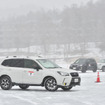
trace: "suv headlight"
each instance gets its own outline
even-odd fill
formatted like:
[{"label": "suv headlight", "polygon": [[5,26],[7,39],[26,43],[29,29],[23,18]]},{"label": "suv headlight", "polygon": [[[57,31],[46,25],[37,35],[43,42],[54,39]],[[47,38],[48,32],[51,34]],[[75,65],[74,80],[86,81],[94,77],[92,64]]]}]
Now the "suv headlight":
[{"label": "suv headlight", "polygon": [[56,72],[62,76],[69,76],[69,73],[58,71]]},{"label": "suv headlight", "polygon": [[82,64],[78,66],[84,66]]}]

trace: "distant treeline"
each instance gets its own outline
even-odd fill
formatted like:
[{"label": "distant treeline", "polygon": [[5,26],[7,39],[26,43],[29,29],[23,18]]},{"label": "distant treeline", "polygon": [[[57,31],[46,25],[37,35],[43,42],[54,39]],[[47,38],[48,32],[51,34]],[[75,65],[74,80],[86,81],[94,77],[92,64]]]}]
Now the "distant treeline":
[{"label": "distant treeline", "polygon": [[80,6],[76,5],[72,5],[72,7],[65,7],[62,11],[57,9],[50,10],[46,11],[42,9],[42,10],[36,12],[32,12],[30,11],[27,15],[9,19],[7,21],[3,22],[1,20],[0,25],[0,48],[15,48],[28,47],[34,45],[42,45],[44,46],[54,44],[63,44],[78,43],[97,42],[105,42],[105,0],[99,0],[98,2],[94,3],[90,0],[85,6],[83,5]]}]

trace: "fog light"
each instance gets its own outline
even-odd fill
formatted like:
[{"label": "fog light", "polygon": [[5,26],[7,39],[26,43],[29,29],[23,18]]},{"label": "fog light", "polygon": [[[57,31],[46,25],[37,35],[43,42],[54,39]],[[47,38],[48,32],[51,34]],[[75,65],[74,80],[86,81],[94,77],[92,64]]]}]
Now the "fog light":
[{"label": "fog light", "polygon": [[68,83],[64,83],[64,86],[68,85],[66,84]]}]

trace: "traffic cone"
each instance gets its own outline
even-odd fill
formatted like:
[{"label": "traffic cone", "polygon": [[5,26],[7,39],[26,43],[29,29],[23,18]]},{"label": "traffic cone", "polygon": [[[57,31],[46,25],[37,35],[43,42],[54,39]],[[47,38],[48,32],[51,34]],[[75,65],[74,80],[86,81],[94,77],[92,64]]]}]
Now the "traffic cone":
[{"label": "traffic cone", "polygon": [[100,81],[99,71],[97,74],[97,81],[95,82],[99,83]]}]

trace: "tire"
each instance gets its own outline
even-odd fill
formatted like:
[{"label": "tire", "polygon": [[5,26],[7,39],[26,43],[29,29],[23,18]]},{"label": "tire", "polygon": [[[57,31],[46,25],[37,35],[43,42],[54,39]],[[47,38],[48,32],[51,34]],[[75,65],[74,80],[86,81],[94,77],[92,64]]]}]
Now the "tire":
[{"label": "tire", "polygon": [[46,89],[46,90],[51,91],[56,91],[58,88],[57,83],[55,79],[51,77],[50,77],[46,79],[44,84]]},{"label": "tire", "polygon": [[102,72],[105,72],[105,67],[102,67]]},{"label": "tire", "polygon": [[10,78],[11,77],[5,76],[3,76],[0,81],[1,88],[4,90],[10,90],[12,87],[12,82]]},{"label": "tire", "polygon": [[93,72],[96,72],[97,70],[97,68],[95,66]]},{"label": "tire", "polygon": [[82,73],[85,73],[87,69],[87,67],[83,66],[81,70]]},{"label": "tire", "polygon": [[24,90],[28,88],[30,86],[28,85],[20,84],[22,85],[19,85],[20,88]]},{"label": "tire", "polygon": [[64,91],[68,91],[73,88],[69,86],[67,87],[61,87]]}]

